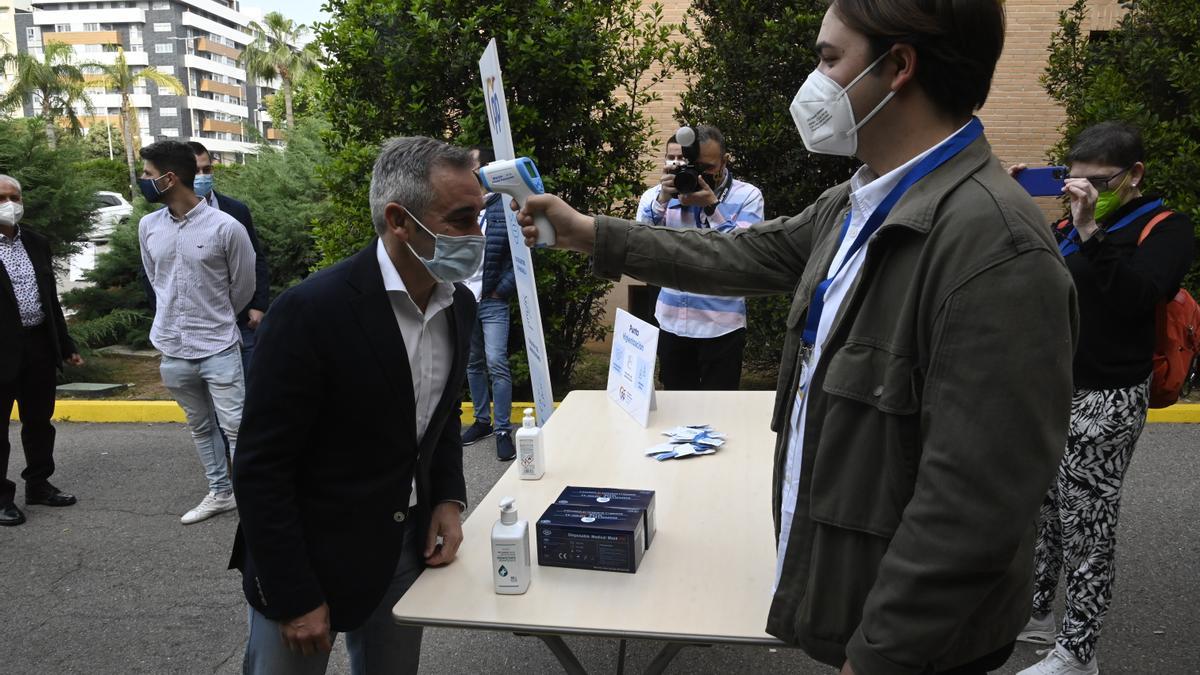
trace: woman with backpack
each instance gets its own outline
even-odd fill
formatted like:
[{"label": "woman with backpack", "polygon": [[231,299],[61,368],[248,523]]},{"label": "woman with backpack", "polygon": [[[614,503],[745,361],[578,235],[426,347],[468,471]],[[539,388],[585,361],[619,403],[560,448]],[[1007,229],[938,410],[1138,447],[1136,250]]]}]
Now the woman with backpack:
[{"label": "woman with backpack", "polygon": [[[1051,646],[1043,660],[1018,675],[1078,675],[1098,673],[1096,645],[1111,596],[1121,483],[1147,418],[1155,348],[1157,307],[1175,296],[1193,260],[1195,246],[1193,226],[1187,215],[1170,212],[1159,199],[1143,194],[1145,173],[1143,144],[1139,130],[1122,122],[1103,122],[1080,132],[1067,156],[1069,176],[1062,191],[1070,200],[1070,216],[1056,227],[1062,253],[1078,290],[1080,337],[1073,364],[1074,390],[1067,444],[1055,484],[1049,490],[1042,507],[1035,556],[1035,580],[1032,617],[1018,640]],[[1051,612],[1060,570],[1066,569],[1066,612],[1060,626]],[[1014,175],[1025,167],[1020,164],[1009,170]]]}]

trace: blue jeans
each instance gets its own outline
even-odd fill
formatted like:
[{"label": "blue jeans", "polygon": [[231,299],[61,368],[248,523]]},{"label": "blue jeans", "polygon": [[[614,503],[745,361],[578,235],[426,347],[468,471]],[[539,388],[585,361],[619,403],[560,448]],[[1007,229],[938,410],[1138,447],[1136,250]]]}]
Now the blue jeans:
[{"label": "blue jeans", "polygon": [[228,437],[231,452],[235,449],[245,393],[241,354],[237,344],[219,353],[202,359],[181,359],[163,355],[159,369],[164,384],[183,410],[207,478],[210,492],[228,492],[232,489],[221,431]]},{"label": "blue jeans", "polygon": [[[507,300],[483,298],[478,305],[476,325],[472,335],[467,377],[476,421],[487,424],[492,418],[488,405],[494,402],[495,414],[495,430],[506,430],[510,428],[510,418],[512,406],[512,383],[507,354],[509,327],[509,305]],[[489,393],[489,375],[491,384]]]},{"label": "blue jeans", "polygon": [[[378,606],[363,625],[346,633],[346,642],[352,675],[399,674],[417,674],[419,665],[422,628],[417,626],[404,626],[396,624],[392,617],[392,609],[424,569],[420,543],[417,537],[417,526],[405,527],[404,542],[392,582]],[[288,648],[282,640],[279,623],[272,621],[254,609],[249,607],[249,635],[243,665],[243,675],[320,675],[326,671],[329,653],[318,653],[307,657]]]}]

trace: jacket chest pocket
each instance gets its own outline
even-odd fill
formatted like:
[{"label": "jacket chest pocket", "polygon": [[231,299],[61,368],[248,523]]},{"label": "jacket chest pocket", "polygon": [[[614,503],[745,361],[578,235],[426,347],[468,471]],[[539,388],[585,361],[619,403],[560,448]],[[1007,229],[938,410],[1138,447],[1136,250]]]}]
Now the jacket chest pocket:
[{"label": "jacket chest pocket", "polygon": [[917,389],[916,358],[891,348],[852,339],[831,355],[823,380],[824,412],[818,445],[813,465],[811,515],[815,521],[889,538],[899,525],[900,516],[912,495],[920,453],[920,397]]}]

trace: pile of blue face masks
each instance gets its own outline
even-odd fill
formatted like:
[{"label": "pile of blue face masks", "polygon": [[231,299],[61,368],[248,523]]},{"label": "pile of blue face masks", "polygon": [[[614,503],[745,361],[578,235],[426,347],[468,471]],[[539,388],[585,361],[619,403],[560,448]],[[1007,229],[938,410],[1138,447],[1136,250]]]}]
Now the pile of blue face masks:
[{"label": "pile of blue face masks", "polygon": [[702,455],[715,454],[720,447],[725,444],[725,434],[715,431],[710,425],[688,425],[666,430],[661,433],[669,438],[668,442],[651,447],[644,451],[645,455],[654,457],[657,461],[662,461]]}]

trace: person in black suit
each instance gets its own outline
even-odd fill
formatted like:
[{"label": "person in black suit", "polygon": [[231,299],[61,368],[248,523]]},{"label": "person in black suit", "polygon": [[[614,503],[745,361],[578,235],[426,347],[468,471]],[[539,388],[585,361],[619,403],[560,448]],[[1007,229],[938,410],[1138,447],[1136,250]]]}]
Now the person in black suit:
[{"label": "person in black suit", "polygon": [[473,294],[459,282],[478,268],[484,245],[477,219],[483,198],[467,152],[430,138],[410,137],[388,140],[375,163],[370,186],[371,215],[378,237],[359,252],[280,295],[261,326],[234,464],[234,486],[241,518],[229,567],[240,569],[251,622],[244,664],[246,673],[324,673],[335,632],[345,632],[353,669],[370,667],[370,672],[415,673],[419,662],[421,629],[395,625],[389,611],[425,567],[451,563],[463,538],[460,522],[466,499],[460,431],[461,396],[475,311]]},{"label": "person in black suit", "polygon": [[22,191],[19,182],[10,176],[0,174],[0,346],[0,410],[3,420],[3,432],[0,436],[0,526],[15,526],[25,522],[25,516],[15,504],[15,483],[6,477],[11,444],[7,433],[14,400],[18,403],[22,426],[21,436],[27,467],[21,474],[26,483],[26,504],[60,507],[76,504],[76,498],[59,490],[48,481],[54,470],[53,453],[55,430],[51,422],[55,404],[56,371],[65,362],[82,366],[83,360],[67,331],[64,316],[58,300],[49,244],[43,236],[19,224],[23,213]]}]

